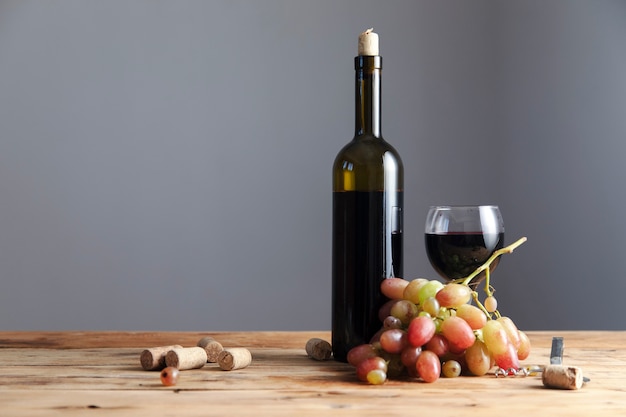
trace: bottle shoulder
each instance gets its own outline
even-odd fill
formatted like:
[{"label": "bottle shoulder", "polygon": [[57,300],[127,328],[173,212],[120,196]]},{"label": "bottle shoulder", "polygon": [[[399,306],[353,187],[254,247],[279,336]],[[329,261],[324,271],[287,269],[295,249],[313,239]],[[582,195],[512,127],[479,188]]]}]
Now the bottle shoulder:
[{"label": "bottle shoulder", "polygon": [[403,190],[403,166],[402,161],[398,153],[392,145],[378,137],[360,137],[354,139],[343,147],[336,156],[333,166],[333,191],[366,191],[389,190]]},{"label": "bottle shoulder", "polygon": [[402,165],[401,157],[395,148],[389,143],[382,138],[369,136],[355,138],[344,146],[338,153],[335,160],[335,165],[347,162],[358,165],[382,164],[386,162]]}]

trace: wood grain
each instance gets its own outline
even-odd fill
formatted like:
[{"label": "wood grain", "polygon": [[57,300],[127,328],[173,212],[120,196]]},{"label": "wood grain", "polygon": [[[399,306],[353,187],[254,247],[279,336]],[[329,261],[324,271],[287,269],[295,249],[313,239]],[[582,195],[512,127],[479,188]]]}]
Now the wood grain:
[{"label": "wood grain", "polygon": [[[219,415],[288,416],[301,415],[366,416],[371,415],[402,416],[434,413],[438,416],[496,416],[520,414],[582,416],[626,415],[626,332],[529,332],[534,349],[525,364],[548,364],[552,336],[562,336],[565,342],[564,363],[580,367],[591,381],[578,391],[551,390],[543,387],[540,376],[510,378],[478,377],[443,378],[431,384],[406,379],[390,381],[383,386],[368,386],[357,381],[353,369],[348,365],[332,361],[316,361],[306,357],[305,342],[312,337],[330,338],[329,332],[230,332],[206,333],[183,332],[0,332],[0,416],[86,415],[96,412],[99,416],[150,415],[208,416]],[[208,363],[201,369],[183,371],[176,387],[162,387],[158,372],[143,371],[138,358],[143,348],[171,344],[194,346],[203,336],[211,335],[226,347],[247,347],[252,353],[253,363],[245,369],[222,372],[217,364]]]}]

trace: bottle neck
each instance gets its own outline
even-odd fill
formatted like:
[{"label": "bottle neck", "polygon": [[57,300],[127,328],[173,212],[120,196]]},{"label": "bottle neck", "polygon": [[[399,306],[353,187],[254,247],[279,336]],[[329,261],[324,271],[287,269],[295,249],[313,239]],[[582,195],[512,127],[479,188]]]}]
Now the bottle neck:
[{"label": "bottle neck", "polygon": [[366,136],[370,136],[382,138],[381,125],[381,88],[382,56],[357,56],[355,59],[355,107],[356,111],[355,126],[355,138]]}]

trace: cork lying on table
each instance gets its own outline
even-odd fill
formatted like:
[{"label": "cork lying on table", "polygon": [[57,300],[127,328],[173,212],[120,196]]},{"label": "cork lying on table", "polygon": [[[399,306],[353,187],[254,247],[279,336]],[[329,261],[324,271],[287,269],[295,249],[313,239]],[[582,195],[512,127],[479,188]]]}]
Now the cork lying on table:
[{"label": "cork lying on table", "polygon": [[220,353],[218,359],[218,364],[222,370],[230,371],[244,368],[250,365],[252,361],[252,356],[249,350],[245,348],[227,348]]},{"label": "cork lying on table", "polygon": [[188,348],[178,348],[170,350],[166,355],[165,360],[166,366],[169,366],[177,368],[181,370],[195,369],[203,367],[207,362],[207,358],[206,351],[201,347],[190,347]]},{"label": "cork lying on table", "polygon": [[197,346],[202,347],[205,351],[207,355],[207,361],[211,363],[217,363],[219,355],[224,349],[221,343],[212,337],[206,336],[199,340]]},{"label": "cork lying on table", "polygon": [[308,356],[313,359],[322,361],[330,359],[332,355],[332,348],[331,344],[327,341],[323,339],[319,338],[312,338],[307,341],[305,346],[305,350]]},{"label": "cork lying on table", "polygon": [[168,352],[173,349],[179,349],[183,347],[180,345],[169,345],[167,346],[162,346],[150,348],[143,350],[140,355],[140,361],[141,365],[144,370],[153,371],[157,371],[162,369],[166,366],[165,361],[165,357]]},{"label": "cork lying on table", "polygon": [[550,388],[577,390],[581,388],[584,382],[582,369],[576,366],[550,365],[545,368],[542,373],[542,381],[544,386]]}]

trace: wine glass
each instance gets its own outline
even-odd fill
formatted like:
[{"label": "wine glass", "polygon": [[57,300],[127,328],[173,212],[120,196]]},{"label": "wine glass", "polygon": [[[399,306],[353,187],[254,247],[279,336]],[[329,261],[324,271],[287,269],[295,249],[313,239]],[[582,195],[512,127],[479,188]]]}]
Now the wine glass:
[{"label": "wine glass", "polygon": [[[427,256],[433,268],[447,281],[451,281],[467,277],[486,261],[497,250],[503,247],[504,241],[504,224],[498,205],[477,205],[475,206],[431,206],[426,219],[425,230],[425,240]],[[486,276],[484,271],[471,280],[470,284],[474,289]],[[490,271],[494,270],[498,263],[499,258],[490,263]]]}]

